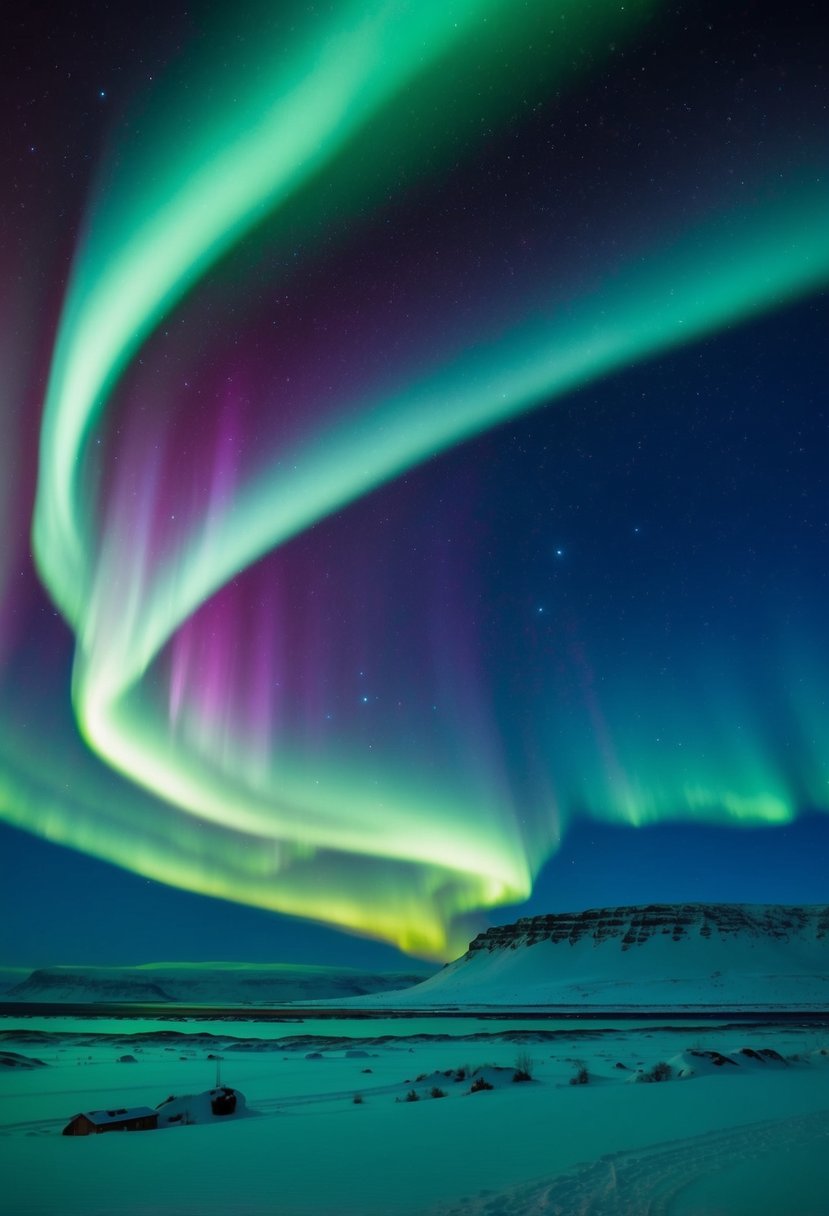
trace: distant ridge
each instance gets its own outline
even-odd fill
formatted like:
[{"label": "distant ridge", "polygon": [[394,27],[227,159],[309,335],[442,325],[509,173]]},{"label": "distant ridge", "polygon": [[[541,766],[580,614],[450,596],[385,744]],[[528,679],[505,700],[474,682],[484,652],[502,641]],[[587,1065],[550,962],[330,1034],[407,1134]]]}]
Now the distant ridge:
[{"label": "distant ridge", "polygon": [[510,925],[493,927],[475,937],[465,954],[419,985],[393,997],[386,994],[366,999],[371,1005],[426,1006],[559,1006],[569,1008],[710,1008],[829,1009],[829,905],[808,906],[680,903],[621,906],[522,918]]},{"label": "distant ridge", "polygon": [[53,1003],[57,1004],[104,1003],[268,1005],[327,999],[339,999],[403,988],[420,982],[425,972],[373,973],[345,967],[224,963],[186,964],[166,963],[125,967],[59,966],[37,969],[1,994],[0,1001]]}]

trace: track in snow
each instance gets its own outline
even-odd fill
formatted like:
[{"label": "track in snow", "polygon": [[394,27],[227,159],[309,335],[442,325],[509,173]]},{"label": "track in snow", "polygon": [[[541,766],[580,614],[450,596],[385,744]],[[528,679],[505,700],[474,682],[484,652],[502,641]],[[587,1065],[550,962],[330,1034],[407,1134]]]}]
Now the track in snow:
[{"label": "track in snow", "polygon": [[758,1160],[787,1147],[813,1147],[816,1154],[829,1154],[829,1110],[796,1117],[748,1125],[606,1156],[566,1174],[509,1189],[499,1193],[486,1192],[449,1207],[436,1208],[434,1216],[668,1216],[679,1193],[699,1178],[746,1161]]}]

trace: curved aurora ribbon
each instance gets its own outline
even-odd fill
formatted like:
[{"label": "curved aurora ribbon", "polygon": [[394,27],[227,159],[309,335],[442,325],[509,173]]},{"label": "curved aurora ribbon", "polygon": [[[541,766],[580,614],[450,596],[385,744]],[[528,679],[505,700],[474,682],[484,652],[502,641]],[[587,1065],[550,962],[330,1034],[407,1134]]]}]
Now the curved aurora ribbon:
[{"label": "curved aurora ribbon", "polygon": [[[829,191],[820,180],[791,181],[782,202],[731,209],[667,242],[659,240],[566,310],[536,305],[531,317],[513,315],[496,340],[457,349],[398,391],[378,392],[319,432],[301,438],[235,492],[221,510],[198,522],[159,560],[147,535],[135,534],[131,565],[113,577],[120,537],[113,529],[97,535],[82,492],[93,427],[141,344],[191,287],[262,219],[316,177],[389,102],[439,63],[451,74],[482,24],[518,20],[503,0],[420,0],[419,4],[344,5],[324,33],[301,38],[294,57],[282,54],[249,95],[213,142],[207,128],[177,164],[159,168],[139,222],[103,198],[76,263],[57,340],[44,418],[33,542],[40,575],[78,637],[72,700],[85,739],[107,763],[169,804],[190,856],[205,842],[239,838],[235,862],[210,843],[210,862],[187,873],[158,861],[114,858],[169,881],[373,933],[425,954],[451,954],[453,917],[477,907],[525,898],[554,831],[532,849],[493,792],[468,818],[452,812],[458,796],[449,783],[415,791],[388,778],[379,794],[349,766],[329,757],[310,777],[286,738],[276,740],[254,780],[235,763],[186,744],[144,695],[143,679],[200,607],[265,553],[436,452],[634,361],[652,356],[811,290],[829,279]],[[733,797],[724,814],[774,820],[787,817],[785,804]],[[582,24],[584,38],[604,38],[617,18],[608,4]],[[688,790],[687,806],[704,808],[712,800],[705,789]],[[561,9],[577,22],[580,5],[567,2]],[[97,850],[86,832],[83,847]]]}]

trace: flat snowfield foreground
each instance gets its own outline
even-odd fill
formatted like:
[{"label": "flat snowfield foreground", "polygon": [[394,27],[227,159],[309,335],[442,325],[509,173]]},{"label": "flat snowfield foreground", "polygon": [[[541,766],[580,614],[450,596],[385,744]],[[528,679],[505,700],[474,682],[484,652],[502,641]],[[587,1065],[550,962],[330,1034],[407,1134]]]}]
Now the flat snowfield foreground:
[{"label": "flat snowfield foreground", "polygon": [[[408,1017],[275,1021],[180,1019],[170,1012],[162,1018],[6,1017],[0,1020],[0,1171],[4,1211],[13,1216],[231,1216],[382,1216],[498,1216],[657,1216],[829,1216],[829,1023],[818,1017],[798,1022],[637,1021]],[[176,1121],[155,1130],[63,1137],[62,1128],[79,1112],[160,1106],[176,1113]],[[212,1115],[209,1098],[219,1068],[222,1084],[241,1095],[234,1114]]]}]

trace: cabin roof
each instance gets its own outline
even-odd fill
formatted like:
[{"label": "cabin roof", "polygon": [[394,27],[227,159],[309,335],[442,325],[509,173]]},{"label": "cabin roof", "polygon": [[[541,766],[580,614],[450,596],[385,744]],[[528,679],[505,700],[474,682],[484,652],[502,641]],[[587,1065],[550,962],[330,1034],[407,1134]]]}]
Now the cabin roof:
[{"label": "cabin roof", "polygon": [[[97,1126],[123,1122],[149,1116],[157,1116],[157,1111],[147,1107],[138,1107],[134,1108],[126,1108],[81,1112],[84,1117]],[[75,1118],[80,1117],[76,1114]]]}]

